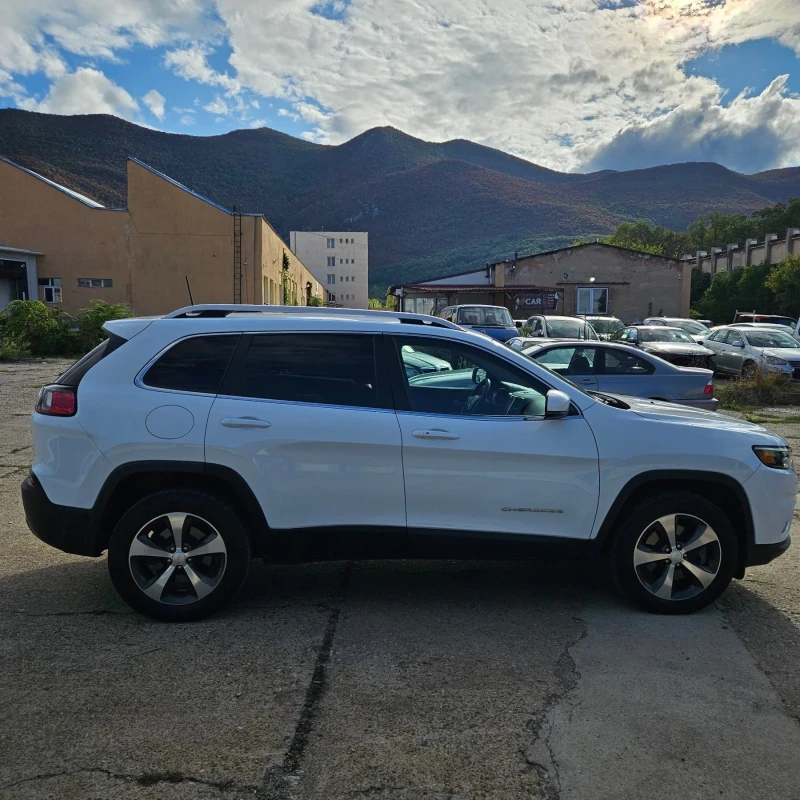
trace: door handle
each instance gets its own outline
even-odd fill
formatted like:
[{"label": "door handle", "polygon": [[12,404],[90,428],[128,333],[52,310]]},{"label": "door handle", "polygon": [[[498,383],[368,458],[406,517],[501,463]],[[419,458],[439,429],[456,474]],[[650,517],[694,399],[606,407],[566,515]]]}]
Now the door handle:
[{"label": "door handle", "polygon": [[263,420],[252,417],[240,417],[238,418],[224,418],[219,422],[223,426],[231,428],[258,429],[263,429],[271,427],[271,423]]},{"label": "door handle", "polygon": [[451,440],[457,440],[461,437],[455,433],[440,429],[425,429],[421,430],[416,430],[411,433],[415,438],[424,439]]},{"label": "door handle", "polygon": [[577,381],[578,383],[586,385],[592,384],[596,383],[594,379],[582,379]]}]

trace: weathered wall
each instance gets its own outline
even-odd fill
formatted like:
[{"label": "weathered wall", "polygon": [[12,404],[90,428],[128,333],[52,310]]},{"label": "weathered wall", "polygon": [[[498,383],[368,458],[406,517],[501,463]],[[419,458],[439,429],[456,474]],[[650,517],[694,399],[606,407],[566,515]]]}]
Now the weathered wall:
[{"label": "weathered wall", "polygon": [[795,229],[789,229],[783,239],[770,240],[769,247],[766,242],[752,244],[742,243],[738,244],[735,249],[727,248],[718,253],[712,252],[705,256],[697,252],[694,264],[713,276],[717,273],[750,265],[769,264],[776,264],[785,258],[788,253],[800,253],[800,235],[795,233]]},{"label": "weathered wall", "polygon": [[[127,255],[130,232],[130,219],[127,212],[93,208],[24,171],[0,160],[0,244],[44,252],[37,260],[38,278],[61,277],[64,307],[73,313],[87,306],[91,299],[101,299],[110,302],[128,302],[128,278]],[[114,287],[108,289],[78,289],[77,278],[112,278]]]},{"label": "weathered wall", "polygon": [[534,285],[560,288],[564,293],[564,299],[556,313],[572,315],[576,313],[578,287],[609,288],[609,313],[627,322],[653,314],[689,317],[691,262],[680,262],[670,259],[597,244],[591,244],[518,259],[513,274],[508,264],[504,267],[506,287],[511,288],[515,285]]},{"label": "weathered wall", "polygon": [[[39,278],[61,278],[64,310],[75,314],[93,299],[128,303],[138,315],[162,314],[190,303],[185,279],[189,279],[194,303],[232,303],[234,299],[233,274],[233,215],[131,159],[128,163],[128,209],[115,210],[93,208],[19,168],[0,160],[0,244],[44,252],[38,259]],[[312,293],[326,299],[326,292],[261,216],[242,216],[242,302],[264,303],[264,277],[279,286],[284,249],[292,262],[290,274],[298,286],[297,303],[305,304],[305,284],[312,282]],[[78,278],[112,278],[113,288],[78,288]],[[273,291],[275,303],[282,303],[280,290]]]}]

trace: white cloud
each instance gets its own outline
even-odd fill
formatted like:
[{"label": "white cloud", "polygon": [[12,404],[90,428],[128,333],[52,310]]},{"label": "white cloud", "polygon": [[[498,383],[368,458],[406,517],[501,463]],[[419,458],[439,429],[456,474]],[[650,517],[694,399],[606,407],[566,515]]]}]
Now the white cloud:
[{"label": "white cloud", "polygon": [[[24,107],[55,106],[62,88],[76,82],[62,54],[65,50],[84,59],[108,59],[124,62],[135,45],[168,48],[162,65],[184,79],[210,87],[218,95],[203,107],[215,116],[247,123],[258,107],[251,94],[275,100],[279,117],[306,122],[305,138],[335,144],[376,125],[392,125],[425,139],[469,138],[555,168],[576,169],[588,164],[627,165],[624,143],[629,143],[638,159],[669,158],[706,156],[743,169],[763,163],[761,155],[748,157],[744,138],[732,126],[752,126],[774,143],[773,164],[797,158],[787,136],[774,126],[757,126],[756,109],[767,108],[784,125],[794,121],[795,99],[779,85],[756,97],[742,97],[725,108],[720,86],[714,80],[686,75],[684,63],[707,50],[767,37],[800,51],[800,0],[460,0],[213,0],[32,0],[1,0],[0,91]],[[53,82],[48,98],[40,103],[26,95],[24,76],[45,72]],[[135,114],[128,102],[99,91],[103,106],[118,107],[122,116]],[[230,52],[229,65],[221,69],[213,53]],[[677,142],[679,121],[695,126]]]},{"label": "white cloud", "polygon": [[139,110],[138,103],[126,90],[107,78],[103,72],[92,68],[79,68],[73,73],[68,73],[57,79],[51,84],[48,94],[41,102],[30,100],[23,106],[27,109],[47,113],[72,115],[79,114],[110,114],[129,119],[135,119]]},{"label": "white cloud", "polygon": [[267,125],[267,119],[255,119],[248,124],[251,129],[261,128]]},{"label": "white cloud", "polygon": [[152,89],[142,97],[142,101],[150,111],[158,120],[163,121],[165,114],[165,98],[156,89]]},{"label": "white cloud", "polygon": [[175,74],[187,80],[194,80],[200,83],[220,87],[230,96],[239,93],[241,89],[241,82],[225,73],[220,73],[212,69],[206,60],[211,51],[210,47],[200,43],[194,43],[186,48],[167,52],[164,57],[164,65],[173,70]]},{"label": "white cloud", "polygon": [[720,106],[718,98],[680,107],[652,121],[629,126],[612,138],[584,151],[584,166],[587,170],[598,170],[625,164],[632,169],[667,163],[694,161],[718,161],[735,170],[750,172],[800,163],[800,97],[788,96],[785,87],[787,76],[780,76],[758,96],[739,95],[728,107]]},{"label": "white cloud", "polygon": [[222,99],[217,95],[213,101],[203,106],[204,110],[215,115],[227,115],[230,113],[230,109],[223,99]]},{"label": "white cloud", "polygon": [[258,100],[252,100],[250,104],[253,108],[258,109],[260,109],[260,104]]},{"label": "white cloud", "polygon": [[180,118],[180,124],[184,126],[191,126],[196,124],[196,118],[192,116],[187,114]]}]

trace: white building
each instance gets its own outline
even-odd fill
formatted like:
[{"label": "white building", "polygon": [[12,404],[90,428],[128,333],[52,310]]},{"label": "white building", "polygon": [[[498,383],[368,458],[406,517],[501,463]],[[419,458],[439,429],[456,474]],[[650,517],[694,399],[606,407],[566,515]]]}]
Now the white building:
[{"label": "white building", "polygon": [[290,248],[312,273],[317,280],[329,291],[331,303],[345,307],[358,308],[368,308],[368,232],[298,231],[290,231]]}]

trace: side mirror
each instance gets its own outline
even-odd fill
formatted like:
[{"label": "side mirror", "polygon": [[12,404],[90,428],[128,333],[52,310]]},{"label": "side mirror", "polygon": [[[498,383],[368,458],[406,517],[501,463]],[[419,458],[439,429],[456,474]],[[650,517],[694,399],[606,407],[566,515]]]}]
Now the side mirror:
[{"label": "side mirror", "polygon": [[546,393],[545,414],[545,419],[560,419],[566,417],[569,413],[571,401],[567,394],[559,390],[551,389]]},{"label": "side mirror", "polygon": [[487,378],[487,374],[485,370],[476,366],[473,370],[472,380],[474,384],[477,385],[481,384]]},{"label": "side mirror", "polygon": [[524,325],[523,321],[519,320],[515,320],[514,323],[515,323],[515,327],[520,330],[524,327]]}]

